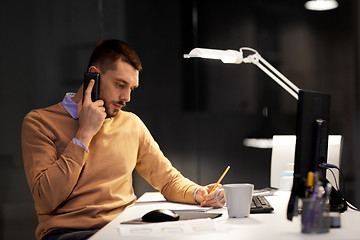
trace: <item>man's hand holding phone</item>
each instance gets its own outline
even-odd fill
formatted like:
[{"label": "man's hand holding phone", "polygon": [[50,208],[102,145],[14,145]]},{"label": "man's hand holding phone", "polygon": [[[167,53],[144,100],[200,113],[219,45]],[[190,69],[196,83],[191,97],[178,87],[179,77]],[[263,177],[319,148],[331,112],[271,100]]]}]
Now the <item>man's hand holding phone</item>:
[{"label": "man's hand holding phone", "polygon": [[79,128],[75,136],[79,140],[87,147],[89,146],[91,140],[101,127],[105,119],[106,115],[104,104],[104,101],[100,99],[94,102],[91,99],[91,94],[95,81],[92,79],[89,83],[87,88],[84,92],[83,101],[79,101],[77,105],[77,109],[79,118]]}]

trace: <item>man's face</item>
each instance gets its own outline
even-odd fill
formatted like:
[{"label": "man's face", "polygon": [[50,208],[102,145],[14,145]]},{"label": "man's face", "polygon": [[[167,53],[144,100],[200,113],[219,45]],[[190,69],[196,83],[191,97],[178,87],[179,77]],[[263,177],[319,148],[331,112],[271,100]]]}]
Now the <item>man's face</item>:
[{"label": "man's face", "polygon": [[130,100],[131,91],[138,87],[139,83],[139,71],[137,70],[128,63],[118,59],[114,64],[114,68],[108,70],[104,73],[100,71],[101,80],[100,85],[100,97],[104,102],[105,109],[108,117],[113,117],[117,114],[120,109],[126,105]]}]

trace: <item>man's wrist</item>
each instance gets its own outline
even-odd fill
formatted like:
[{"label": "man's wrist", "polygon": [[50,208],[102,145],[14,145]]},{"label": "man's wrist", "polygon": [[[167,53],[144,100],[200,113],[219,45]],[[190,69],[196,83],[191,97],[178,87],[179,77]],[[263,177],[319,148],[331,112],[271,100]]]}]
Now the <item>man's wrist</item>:
[{"label": "man's wrist", "polygon": [[200,188],[201,187],[197,187],[194,192],[194,196],[193,194],[194,198],[194,200],[198,205],[202,205],[198,202],[197,203],[196,197],[197,193]]},{"label": "man's wrist", "polygon": [[79,140],[80,139],[74,138],[71,140],[71,142],[80,146],[87,150],[89,149]]},{"label": "man's wrist", "polygon": [[93,135],[89,134],[89,133],[84,131],[78,130],[79,131],[75,134],[74,138],[79,140],[86,148],[88,147],[92,139]]}]

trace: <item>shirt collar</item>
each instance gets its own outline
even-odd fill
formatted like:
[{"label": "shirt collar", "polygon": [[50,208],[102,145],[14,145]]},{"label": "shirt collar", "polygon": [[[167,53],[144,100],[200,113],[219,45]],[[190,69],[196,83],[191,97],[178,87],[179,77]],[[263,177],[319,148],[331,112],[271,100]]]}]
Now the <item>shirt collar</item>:
[{"label": "shirt collar", "polygon": [[63,98],[62,105],[65,109],[71,116],[72,118],[77,119],[78,119],[78,114],[76,104],[72,99],[75,95],[75,93],[74,93],[68,92],[70,93],[66,93],[65,97]]}]

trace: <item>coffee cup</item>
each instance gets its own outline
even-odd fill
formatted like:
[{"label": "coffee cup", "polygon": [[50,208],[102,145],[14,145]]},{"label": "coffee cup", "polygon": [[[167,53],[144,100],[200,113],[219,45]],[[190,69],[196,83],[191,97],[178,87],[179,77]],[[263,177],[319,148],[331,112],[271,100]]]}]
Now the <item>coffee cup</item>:
[{"label": "coffee cup", "polygon": [[[215,201],[221,206],[227,208],[229,218],[241,218],[248,217],[250,213],[251,204],[254,185],[247,183],[239,183],[235,184],[227,184],[223,185],[223,189],[220,189],[215,192]],[[218,198],[219,191],[224,191],[225,195],[225,205],[220,202]]]}]

